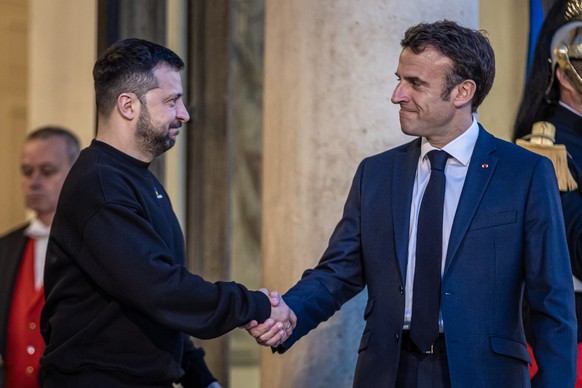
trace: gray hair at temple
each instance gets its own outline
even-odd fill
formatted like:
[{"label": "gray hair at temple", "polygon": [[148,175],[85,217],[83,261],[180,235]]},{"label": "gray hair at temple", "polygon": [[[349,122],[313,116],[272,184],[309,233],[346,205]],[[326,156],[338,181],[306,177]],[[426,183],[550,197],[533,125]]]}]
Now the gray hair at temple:
[{"label": "gray hair at temple", "polygon": [[63,139],[66,145],[67,152],[70,163],[73,164],[79,155],[80,151],[80,143],[77,136],[71,131],[63,127],[57,126],[43,126],[36,129],[28,134],[25,139],[25,142],[36,140],[43,140],[54,137]]}]

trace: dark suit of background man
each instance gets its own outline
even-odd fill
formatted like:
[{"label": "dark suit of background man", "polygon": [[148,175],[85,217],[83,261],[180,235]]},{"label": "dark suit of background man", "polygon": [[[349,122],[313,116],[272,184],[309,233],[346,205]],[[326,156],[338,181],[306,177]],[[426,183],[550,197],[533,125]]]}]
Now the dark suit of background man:
[{"label": "dark suit of background man", "polygon": [[43,286],[43,273],[47,241],[59,194],[66,175],[79,153],[80,146],[76,136],[65,128],[46,126],[38,129],[28,134],[23,145],[20,164],[22,176],[22,189],[26,207],[34,212],[33,218],[26,224],[8,233],[0,238],[0,355],[4,366],[0,368],[4,373],[4,377],[0,376],[0,387],[39,388],[39,361],[44,348],[44,342],[40,333],[40,312],[44,303]]},{"label": "dark suit of background man", "polygon": [[[494,54],[488,40],[480,32],[462,27],[450,20],[412,26],[404,35],[396,76],[398,80],[391,102],[400,106],[400,123],[403,133],[419,137],[408,143],[364,160],[358,168],[340,221],[318,266],[305,272],[301,280],[282,297],[297,316],[297,326],[291,337],[276,349],[285,352],[299,339],[331,316],[347,301],[367,286],[369,298],[364,315],[366,325],[362,336],[353,386],[362,388],[391,387],[529,387],[528,354],[522,321],[522,298],[525,291],[529,297],[534,349],[540,369],[532,384],[538,387],[566,388],[574,385],[576,349],[576,327],[571,272],[556,178],[549,160],[494,137],[479,125],[474,114],[492,86],[494,75]],[[434,252],[441,265],[441,286],[432,291],[440,296],[439,330],[432,345],[421,350],[409,330],[415,326],[415,273],[421,273],[426,267],[417,265],[417,240],[418,214],[427,181],[432,178],[427,153],[434,149],[446,151],[450,156],[445,168],[446,182],[443,219],[433,219],[434,223],[443,222],[442,251]],[[268,325],[251,326],[250,332],[266,344],[269,340]]]},{"label": "dark suit of background man", "polygon": [[98,118],[96,138],[80,154],[64,182],[49,238],[45,270],[45,290],[46,302],[41,315],[41,330],[46,346],[41,362],[46,388],[171,387],[176,381],[187,387],[196,387],[193,348],[189,335],[205,339],[219,336],[251,321],[273,319],[283,338],[290,335],[296,320],[285,304],[272,307],[268,296],[260,291],[251,291],[236,282],[208,282],[187,270],[183,235],[167,194],[162,185],[148,169],[151,161],[174,145],[182,124],[190,119],[184,103],[180,70],[184,67],[183,61],[171,50],[148,41],[130,38],[114,43],[97,61],[93,69]]}]

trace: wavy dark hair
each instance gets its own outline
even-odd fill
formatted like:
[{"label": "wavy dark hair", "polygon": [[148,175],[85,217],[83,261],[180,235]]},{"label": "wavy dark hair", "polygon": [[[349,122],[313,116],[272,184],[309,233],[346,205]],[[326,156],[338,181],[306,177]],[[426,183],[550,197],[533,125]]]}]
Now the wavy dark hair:
[{"label": "wavy dark hair", "polygon": [[407,30],[401,42],[403,49],[408,48],[416,54],[424,51],[426,47],[432,47],[452,61],[452,67],[446,78],[442,93],[443,99],[447,99],[453,87],[464,81],[469,79],[474,81],[476,85],[476,91],[472,101],[472,111],[475,112],[491,89],[495,75],[495,59],[493,50],[487,37],[480,31],[464,27],[451,20],[444,20],[431,23],[422,23],[412,27]]},{"label": "wavy dark hair", "polygon": [[546,16],[538,37],[531,69],[523,93],[516,117],[514,127],[513,139],[524,137],[530,133],[533,123],[545,120],[552,115],[555,107],[559,100],[559,82],[554,79],[551,89],[545,94],[552,78],[552,71],[550,59],[551,42],[554,34],[565,22],[564,17],[567,4],[567,0],[556,0]]},{"label": "wavy dark hair", "polygon": [[135,38],[129,38],[117,42],[107,49],[94,65],[93,74],[97,109],[100,115],[108,116],[116,103],[117,97],[122,93],[135,93],[140,100],[150,90],[158,86],[156,77],[154,75],[154,69],[163,64],[179,70],[183,69],[184,63],[180,57],[171,50],[167,48],[146,40]]}]

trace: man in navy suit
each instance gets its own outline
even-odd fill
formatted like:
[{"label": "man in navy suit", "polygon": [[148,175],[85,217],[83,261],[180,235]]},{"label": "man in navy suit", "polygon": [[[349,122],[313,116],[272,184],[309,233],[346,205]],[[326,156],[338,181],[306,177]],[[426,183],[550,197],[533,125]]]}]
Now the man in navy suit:
[{"label": "man in navy suit", "polygon": [[[555,174],[550,161],[492,136],[478,123],[474,114],[492,86],[495,70],[493,51],[487,38],[479,32],[446,20],[412,27],[404,35],[396,76],[398,80],[391,102],[400,105],[400,122],[403,133],[419,137],[411,142],[364,160],[357,170],[342,216],[318,265],[304,273],[302,279],[282,297],[297,316],[297,325],[290,338],[284,342],[268,324],[250,324],[247,328],[259,343],[275,347],[278,352],[285,352],[299,339],[331,316],[348,300],[367,287],[369,297],[364,316],[366,326],[362,336],[353,387],[529,387],[528,356],[522,321],[522,299],[526,293],[530,304],[534,348],[540,371],[531,384],[541,387],[570,387],[574,385],[576,350],[576,327],[571,273]],[[427,238],[417,234],[423,194],[434,172],[427,154],[435,149],[449,154],[444,169],[446,179],[442,219],[433,218],[429,224],[442,223],[442,243],[434,252],[441,275],[432,294],[437,294],[436,317],[430,323],[437,333],[428,345],[419,344],[411,331],[416,323],[414,304],[421,305],[426,299],[413,299],[425,282],[415,282],[415,274],[426,270],[417,253]]]}]

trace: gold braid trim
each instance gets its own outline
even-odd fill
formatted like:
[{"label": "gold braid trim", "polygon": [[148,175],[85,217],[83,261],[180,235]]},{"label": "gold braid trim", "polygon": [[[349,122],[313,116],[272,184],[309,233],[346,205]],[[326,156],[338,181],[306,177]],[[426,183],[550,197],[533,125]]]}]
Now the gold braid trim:
[{"label": "gold braid trim", "polygon": [[565,14],[565,21],[568,22],[575,20],[578,21],[582,21],[582,0],[569,0],[567,4],[567,6]]}]

